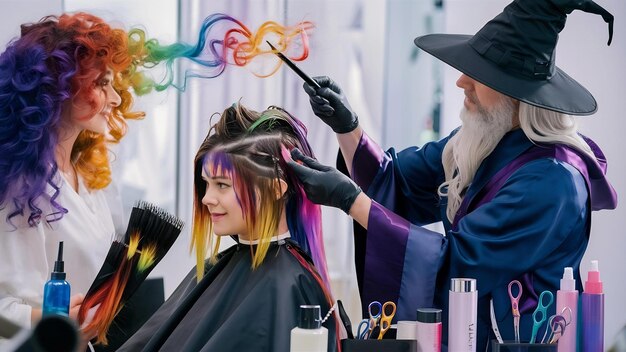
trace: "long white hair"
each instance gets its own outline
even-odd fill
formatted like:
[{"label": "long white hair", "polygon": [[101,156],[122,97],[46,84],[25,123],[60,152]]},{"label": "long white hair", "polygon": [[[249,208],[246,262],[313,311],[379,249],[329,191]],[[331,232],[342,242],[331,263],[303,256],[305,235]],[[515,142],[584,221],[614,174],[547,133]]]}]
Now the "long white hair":
[{"label": "long white hair", "polygon": [[590,147],[578,133],[578,122],[576,118],[569,115],[540,108],[526,103],[520,102],[519,117],[520,115],[520,126],[526,135],[533,143],[552,144],[564,144],[587,154],[594,158],[595,157]]},{"label": "long white hair", "polygon": [[[491,154],[503,136],[512,129],[512,121],[516,111],[516,101],[504,95],[501,101],[493,108],[489,110],[479,107],[476,112],[470,112],[464,108],[461,113],[463,124],[460,130],[451,138],[444,148],[442,158],[445,175],[445,181],[439,187],[438,192],[440,196],[447,196],[448,200],[446,212],[448,219],[452,222],[461,204],[466,190],[471,184],[476,172],[484,159]],[[526,136],[534,143],[551,144],[565,144],[592,156],[593,154],[589,146],[577,132],[577,122],[574,117],[527,104],[519,101],[519,123]]]}]

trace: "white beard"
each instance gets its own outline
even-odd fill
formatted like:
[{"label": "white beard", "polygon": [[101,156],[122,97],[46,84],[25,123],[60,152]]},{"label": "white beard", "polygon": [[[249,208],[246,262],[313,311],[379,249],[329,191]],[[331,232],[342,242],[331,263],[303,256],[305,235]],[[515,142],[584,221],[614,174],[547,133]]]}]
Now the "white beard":
[{"label": "white beard", "polygon": [[495,148],[503,136],[512,129],[512,119],[515,113],[515,106],[511,98],[506,97],[490,111],[479,106],[476,112],[470,112],[464,107],[461,112],[460,116],[463,123],[461,128],[449,141],[444,148],[442,158],[446,179],[439,189],[440,195],[448,197],[447,213],[448,219],[452,221],[462,202],[465,190],[472,182],[476,172],[482,162]]}]

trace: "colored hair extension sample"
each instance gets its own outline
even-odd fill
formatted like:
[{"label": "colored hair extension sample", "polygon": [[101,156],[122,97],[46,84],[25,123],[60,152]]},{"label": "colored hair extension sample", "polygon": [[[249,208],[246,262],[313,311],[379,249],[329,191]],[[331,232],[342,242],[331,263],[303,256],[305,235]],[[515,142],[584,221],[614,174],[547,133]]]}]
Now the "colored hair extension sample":
[{"label": "colored hair extension sample", "polygon": [[[121,104],[112,111],[109,121],[111,140],[105,141],[104,136],[89,132],[81,132],[71,152],[71,158],[90,189],[104,188],[110,181],[110,171],[105,142],[119,142],[126,131],[126,119],[141,118],[144,114],[130,111],[132,97],[127,87],[120,85],[122,73],[131,65],[132,59],[128,54],[126,32],[120,29],[113,29],[100,18],[84,13],[45,17],[38,23],[22,25],[21,36],[11,42],[0,56],[0,207],[9,205],[13,207],[7,217],[7,221],[18,215],[26,216],[29,226],[35,226],[44,215],[47,221],[57,221],[68,211],[56,201],[59,194],[58,179],[53,178],[58,169],[54,157],[55,146],[58,142],[62,108],[80,98],[88,102],[94,111],[102,108],[102,102],[94,91],[99,75],[109,67],[116,73],[113,85],[121,98]],[[52,214],[44,214],[35,201],[45,193],[48,185],[54,190],[50,200],[53,210]]]},{"label": "colored hair extension sample", "polygon": [[[192,45],[181,42],[169,45],[162,45],[155,39],[147,39],[144,31],[139,29],[129,30],[129,50],[132,56],[137,58],[146,65],[156,66],[164,62],[165,68],[165,75],[159,83],[144,75],[136,75],[127,78],[132,81],[136,92],[141,95],[153,90],[162,91],[170,86],[185,91],[187,79],[191,77],[212,78],[222,75],[227,65],[246,66],[259,55],[270,54],[276,65],[269,73],[252,73],[259,77],[268,77],[275,73],[283,62],[271,54],[278,51],[294,53],[286,55],[295,61],[301,61],[307,58],[309,51],[307,31],[311,30],[313,26],[312,22],[304,21],[292,26],[284,26],[272,21],[264,22],[255,33],[240,21],[228,15],[221,13],[215,13],[205,18],[199,31],[197,42]],[[180,58],[186,58],[199,66],[200,70],[186,70],[181,82],[175,84],[174,69],[174,62]],[[270,37],[276,44],[276,51],[271,50],[264,41]]]},{"label": "colored hair extension sample", "polygon": [[107,345],[107,333],[113,321],[124,305],[171,247],[182,230],[183,222],[179,219],[156,206],[145,202],[139,202],[132,210],[127,230],[124,236],[117,239],[112,243],[104,263],[85,297],[78,314],[78,321],[82,324],[85,320],[89,310],[99,305],[92,319],[82,329],[87,336],[97,336],[97,343]]},{"label": "colored hair extension sample", "polygon": [[86,336],[96,336],[96,342],[105,345],[108,343],[107,336],[107,332],[110,325],[116,316],[122,308],[122,297],[129,278],[133,274],[132,270],[135,265],[136,261],[133,257],[126,258],[127,247],[123,245],[123,242],[114,242],[107,256],[106,261],[110,263],[117,263],[116,269],[112,273],[94,292],[90,289],[83,302],[79,311],[78,319],[81,324],[85,321],[87,313],[90,309],[99,305],[96,312],[91,320],[82,329]]},{"label": "colored hair extension sample", "polygon": [[[258,266],[264,259],[270,240],[276,233],[280,214],[284,208],[291,236],[312,259],[320,273],[326,288],[330,288],[324,251],[321,222],[321,208],[306,197],[303,187],[296,175],[291,172],[287,164],[289,150],[296,147],[309,156],[314,157],[306,136],[306,128],[301,122],[282,109],[273,106],[261,113],[248,110],[240,104],[235,104],[223,112],[220,119],[211,129],[196,155],[194,169],[194,195],[192,237],[192,249],[196,248],[197,271],[198,281],[202,278],[207,248],[213,247],[211,258],[215,258],[218,246],[213,246],[214,236],[212,236],[210,214],[207,208],[202,203],[202,198],[206,189],[202,174],[203,168],[209,166],[226,174],[233,179],[234,188],[250,229],[259,237],[259,243],[254,254],[253,267]],[[284,180],[289,187],[282,198],[276,199],[276,179]],[[258,215],[255,209],[263,209]]]}]

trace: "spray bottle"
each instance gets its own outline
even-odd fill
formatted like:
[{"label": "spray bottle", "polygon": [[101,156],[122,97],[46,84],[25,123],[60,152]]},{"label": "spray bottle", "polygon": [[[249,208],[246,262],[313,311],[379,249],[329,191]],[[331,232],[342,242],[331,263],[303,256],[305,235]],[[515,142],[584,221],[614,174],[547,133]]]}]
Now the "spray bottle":
[{"label": "spray bottle", "polygon": [[51,279],[47,281],[44,287],[43,305],[42,312],[43,316],[54,314],[60,315],[69,316],[70,292],[70,284],[65,279],[67,274],[64,272],[63,251],[63,241],[59,241],[58,256],[54,266],[54,270],[51,274]]},{"label": "spray bottle", "polygon": [[564,332],[558,340],[558,351],[562,352],[577,351],[577,322],[578,316],[577,312],[578,306],[578,292],[575,288],[575,280],[573,277],[573,267],[565,267],[563,277],[560,281],[560,288],[557,292],[556,303],[556,313],[564,316],[570,322]]},{"label": "spray bottle", "polygon": [[604,351],[604,300],[603,287],[599,272],[597,260],[591,260],[591,269],[588,273],[588,277],[585,283],[584,291],[582,295],[582,351]]}]

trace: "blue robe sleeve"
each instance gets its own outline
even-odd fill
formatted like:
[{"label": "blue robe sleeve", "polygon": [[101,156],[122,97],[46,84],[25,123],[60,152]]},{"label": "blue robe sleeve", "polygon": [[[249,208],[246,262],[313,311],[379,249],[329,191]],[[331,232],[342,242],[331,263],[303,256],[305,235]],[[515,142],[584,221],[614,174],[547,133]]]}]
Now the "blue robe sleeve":
[{"label": "blue robe sleeve", "polygon": [[355,234],[355,245],[357,261],[357,275],[364,312],[369,302],[375,300],[396,302],[398,306],[396,320],[415,320],[415,312],[418,307],[432,307],[437,275],[446,245],[445,236],[425,229],[419,226],[440,220],[438,186],[443,180],[443,169],[441,165],[441,153],[447,139],[437,142],[427,144],[421,148],[411,148],[403,151],[397,155],[392,148],[386,154],[364,134],[355,154],[352,167],[352,175],[355,180],[374,201],[369,215],[368,229],[364,236]]},{"label": "blue robe sleeve", "polygon": [[391,209],[397,214],[407,219],[412,223],[421,226],[442,220],[440,210],[440,198],[437,191],[439,186],[445,179],[441,158],[443,149],[450,136],[436,142],[427,143],[421,148],[414,147],[408,148],[398,153],[392,148],[385,152],[364,133],[354,156],[351,174],[356,183],[372,198]]}]

